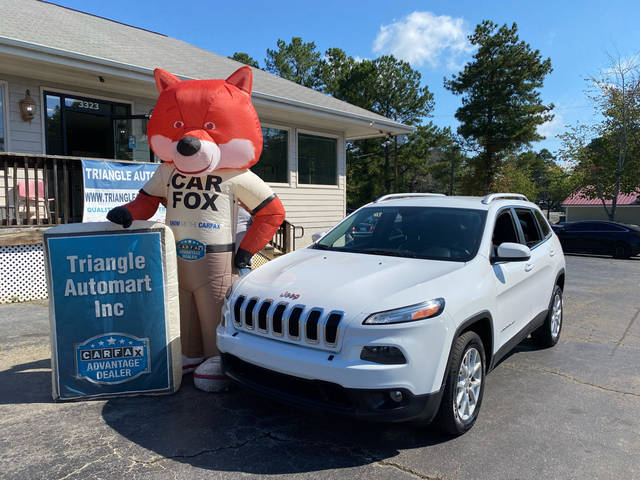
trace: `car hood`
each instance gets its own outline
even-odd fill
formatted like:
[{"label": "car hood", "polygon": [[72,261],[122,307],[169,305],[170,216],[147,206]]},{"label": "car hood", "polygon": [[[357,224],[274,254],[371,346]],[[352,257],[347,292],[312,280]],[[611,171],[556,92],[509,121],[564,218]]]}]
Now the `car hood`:
[{"label": "car hood", "polygon": [[270,298],[275,300],[298,303],[327,310],[340,310],[354,314],[362,312],[373,312],[387,310],[417,303],[441,296],[436,279],[464,267],[465,263],[319,250],[308,248],[291,253],[269,262],[242,278],[234,289],[234,295],[241,294],[249,297]]}]

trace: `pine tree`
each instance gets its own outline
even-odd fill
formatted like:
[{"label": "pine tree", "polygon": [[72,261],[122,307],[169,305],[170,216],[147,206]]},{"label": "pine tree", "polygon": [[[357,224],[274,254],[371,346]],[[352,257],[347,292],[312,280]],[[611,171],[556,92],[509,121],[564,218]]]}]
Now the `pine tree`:
[{"label": "pine tree", "polygon": [[517,36],[517,25],[497,27],[493,22],[485,20],[477,26],[469,40],[478,50],[460,73],[453,75],[451,79],[445,79],[444,86],[457,95],[462,95],[462,105],[457,111],[455,116],[461,122],[458,133],[477,150],[478,154],[472,161],[472,189],[477,193],[488,194],[505,155],[542,138],[537,132],[537,127],[553,118],[551,112],[553,105],[543,105],[539,91],[546,75],[552,71],[550,59],[542,60],[539,50],[534,50]]}]

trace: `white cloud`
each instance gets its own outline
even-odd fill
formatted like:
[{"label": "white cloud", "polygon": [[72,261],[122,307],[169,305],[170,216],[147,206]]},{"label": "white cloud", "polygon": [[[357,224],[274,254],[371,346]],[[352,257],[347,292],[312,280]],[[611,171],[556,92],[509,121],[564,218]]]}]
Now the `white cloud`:
[{"label": "white cloud", "polygon": [[555,137],[555,135],[559,134],[564,127],[564,120],[563,115],[557,112],[554,112],[554,118],[542,124],[537,127],[537,133],[547,139],[551,139]]},{"label": "white cloud", "polygon": [[434,69],[444,63],[449,70],[456,70],[463,63],[459,57],[469,54],[473,49],[467,38],[469,30],[463,18],[454,18],[446,15],[438,16],[428,11],[414,11],[403,19],[390,24],[381,26],[373,45],[373,52],[380,54],[389,53],[410,63],[415,66],[421,66],[427,63]]}]

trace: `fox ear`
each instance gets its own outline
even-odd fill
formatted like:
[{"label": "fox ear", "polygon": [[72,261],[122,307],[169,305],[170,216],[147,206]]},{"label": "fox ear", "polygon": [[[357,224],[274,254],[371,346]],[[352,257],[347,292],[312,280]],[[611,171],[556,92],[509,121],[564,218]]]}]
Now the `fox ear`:
[{"label": "fox ear", "polygon": [[226,82],[232,84],[246,93],[250,95],[252,88],[252,69],[248,66],[243,66],[237,70],[230,76],[226,80]]},{"label": "fox ear", "polygon": [[175,76],[167,71],[157,67],[154,71],[154,75],[157,87],[160,93],[168,87],[181,81]]}]

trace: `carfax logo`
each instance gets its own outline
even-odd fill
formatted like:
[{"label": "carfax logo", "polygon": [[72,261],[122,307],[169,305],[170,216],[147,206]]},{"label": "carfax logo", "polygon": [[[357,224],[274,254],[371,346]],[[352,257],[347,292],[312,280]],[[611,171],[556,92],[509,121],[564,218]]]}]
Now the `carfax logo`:
[{"label": "carfax logo", "polygon": [[76,371],[76,376],[97,384],[118,384],[132,380],[145,373],[150,373],[149,338],[141,339],[131,335],[120,333],[106,333],[87,340],[83,343],[75,345]]},{"label": "carfax logo", "polygon": [[177,255],[181,258],[185,260],[192,261],[197,260],[205,256],[205,245],[202,243],[194,239],[183,239],[176,243]]}]

